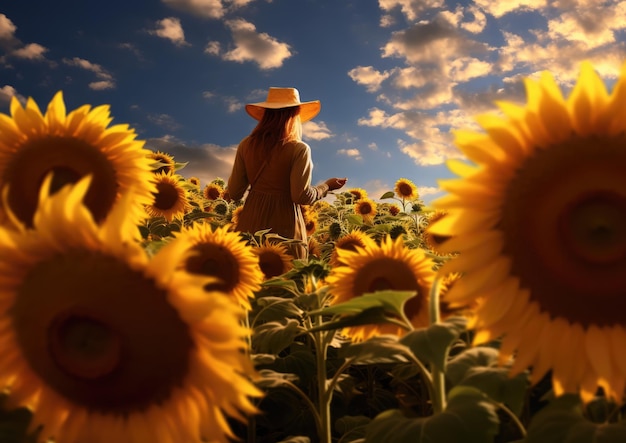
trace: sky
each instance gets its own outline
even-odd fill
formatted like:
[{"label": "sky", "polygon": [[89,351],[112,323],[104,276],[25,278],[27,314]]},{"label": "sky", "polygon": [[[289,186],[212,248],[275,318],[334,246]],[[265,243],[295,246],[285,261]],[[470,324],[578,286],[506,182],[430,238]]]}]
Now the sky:
[{"label": "sky", "polygon": [[196,176],[204,183],[229,176],[238,143],[254,128],[256,121],[246,114],[244,104],[264,101],[269,87],[297,87],[302,101],[321,100],[321,114],[303,126],[303,140],[310,145],[314,162],[313,185],[332,177],[348,177],[346,188],[364,188],[375,201],[402,177],[416,184],[425,203],[439,196],[438,180],[453,177],[444,162],[463,156],[454,145],[454,129],[476,129],[475,116],[497,110],[494,101],[526,102],[522,79],[549,69],[566,93],[575,81],[581,60],[591,60],[610,89],[626,57],[626,0],[527,0],[515,1],[487,0],[109,0],[105,2],[72,0],[9,0],[0,5],[0,112],[8,114],[12,95],[23,103],[31,96],[43,111],[56,92],[62,90],[68,112],[85,104],[110,105],[114,123],[128,123],[150,150],[169,153],[178,162],[189,162],[179,173],[186,177]]}]

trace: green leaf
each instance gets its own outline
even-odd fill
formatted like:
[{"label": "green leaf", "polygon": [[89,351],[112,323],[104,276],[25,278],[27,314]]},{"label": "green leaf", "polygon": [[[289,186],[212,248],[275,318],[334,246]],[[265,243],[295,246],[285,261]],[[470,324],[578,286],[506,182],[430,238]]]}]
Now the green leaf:
[{"label": "green leaf", "polygon": [[462,317],[452,317],[440,323],[434,324],[426,328],[413,331],[404,336],[400,341],[409,347],[418,360],[425,361],[435,366],[444,372],[446,364],[446,359],[450,345],[454,342],[465,329],[466,319]]},{"label": "green leaf", "polygon": [[353,214],[349,214],[345,216],[345,219],[351,224],[359,226],[363,225],[363,217],[359,215]]},{"label": "green leaf", "polygon": [[252,348],[258,353],[277,354],[289,346],[297,336],[306,331],[301,327],[298,321],[293,319],[287,319],[285,324],[277,321],[263,324],[254,328],[252,336]]},{"label": "green leaf", "polygon": [[285,439],[277,443],[310,443],[311,441],[309,437],[305,436],[290,436]]},{"label": "green leaf", "polygon": [[315,326],[307,331],[311,332],[333,330],[343,329],[343,328],[363,325],[367,325],[393,322],[397,322],[397,319],[392,317],[387,316],[383,308],[379,307],[371,308],[353,315],[342,316],[332,320],[330,320],[318,326]]},{"label": "green leaf", "polygon": [[529,384],[528,374],[525,372],[518,374],[514,377],[510,377],[509,372],[509,368],[501,367],[476,367],[471,369],[467,372],[466,377],[456,386],[471,386],[483,392],[490,398],[497,402],[506,404],[512,412],[518,416],[521,414]]},{"label": "green leaf", "polygon": [[386,335],[382,336],[373,337],[365,341],[357,343],[351,343],[339,349],[337,354],[341,358],[354,358],[353,364],[359,363],[390,362],[407,361],[406,355],[411,352],[409,348],[401,344],[395,336]]},{"label": "green leaf", "polygon": [[298,380],[297,376],[293,374],[282,373],[267,369],[263,369],[258,371],[260,377],[255,383],[258,387],[263,389],[274,388],[278,387],[283,386],[288,382],[293,382]]},{"label": "green leaf", "polygon": [[566,394],[554,399],[534,415],[527,430],[526,443],[558,442],[563,443],[618,443],[626,441],[626,423],[622,421],[615,423],[608,423],[596,424],[586,419],[583,414],[583,405],[578,396],[573,394]]},{"label": "green leaf", "polygon": [[393,191],[388,191],[384,193],[379,199],[386,199],[394,197],[394,195],[395,195]]},{"label": "green leaf", "polygon": [[368,416],[344,416],[335,421],[334,428],[341,437],[340,442],[347,443],[356,439],[364,437],[366,426],[372,421]]},{"label": "green leaf", "polygon": [[522,411],[528,386],[528,374],[523,372],[513,377],[509,375],[509,367],[497,367],[498,350],[490,347],[482,346],[464,350],[446,363],[446,375],[453,386],[471,386],[480,390],[497,402],[506,404],[513,413],[519,416]]},{"label": "green leaf", "polygon": [[469,370],[476,367],[486,367],[491,366],[497,362],[499,351],[491,347],[479,346],[478,347],[468,348],[448,361],[446,369],[446,375],[452,384],[455,385],[459,383],[466,375]]},{"label": "green leaf", "polygon": [[279,321],[286,318],[290,318],[299,319],[303,312],[294,302],[292,299],[279,297],[266,296],[257,298],[256,302],[259,308],[255,310],[254,315],[253,325],[257,323],[262,323],[274,321]]},{"label": "green leaf", "polygon": [[491,443],[499,428],[499,421],[495,406],[486,399],[483,393],[470,387],[459,387],[452,390],[449,395],[449,399],[446,409],[442,412],[429,417],[411,418],[405,417],[399,410],[389,410],[380,414],[367,426],[365,443],[377,443],[381,442],[390,443]]},{"label": "green leaf", "polygon": [[316,311],[311,312],[310,315],[333,315],[337,314],[342,315],[359,313],[367,309],[377,307],[381,307],[386,311],[391,313],[399,317],[403,314],[403,307],[407,300],[415,296],[415,291],[387,291],[378,291],[371,293],[366,293],[358,297],[355,297],[345,302],[341,303]]}]

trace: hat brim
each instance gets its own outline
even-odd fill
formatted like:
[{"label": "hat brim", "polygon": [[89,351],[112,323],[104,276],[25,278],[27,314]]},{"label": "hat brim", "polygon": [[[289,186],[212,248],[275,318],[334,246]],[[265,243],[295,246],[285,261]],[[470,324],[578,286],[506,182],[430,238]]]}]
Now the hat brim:
[{"label": "hat brim", "polygon": [[265,109],[279,109],[298,106],[301,108],[300,113],[300,118],[302,122],[309,121],[318,115],[321,109],[321,104],[319,100],[314,100],[316,101],[303,102],[299,104],[287,103],[263,102],[248,104],[245,107],[247,113],[256,120],[261,120],[263,116]]}]

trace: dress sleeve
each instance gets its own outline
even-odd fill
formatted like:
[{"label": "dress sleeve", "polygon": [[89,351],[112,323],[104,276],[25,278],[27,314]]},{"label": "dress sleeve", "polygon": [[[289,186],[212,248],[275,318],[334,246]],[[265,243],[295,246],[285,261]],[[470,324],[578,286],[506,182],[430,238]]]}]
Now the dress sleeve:
[{"label": "dress sleeve", "polygon": [[235,200],[238,200],[242,198],[247,188],[249,183],[242,153],[242,143],[240,143],[237,150],[231,174],[228,180],[227,188],[231,198]]},{"label": "dress sleeve", "polygon": [[291,197],[293,202],[304,205],[309,205],[320,199],[325,197],[329,189],[328,185],[324,184],[315,186],[311,186],[313,164],[311,157],[311,153],[309,145],[305,143],[298,143],[293,160],[290,177]]}]

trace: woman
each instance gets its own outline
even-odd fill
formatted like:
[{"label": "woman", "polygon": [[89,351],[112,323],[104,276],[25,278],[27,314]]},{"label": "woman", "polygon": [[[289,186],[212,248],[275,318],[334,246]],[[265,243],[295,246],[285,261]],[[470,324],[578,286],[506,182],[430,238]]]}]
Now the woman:
[{"label": "woman", "polygon": [[311,186],[312,164],[310,147],[302,141],[302,123],[312,119],[319,113],[321,106],[320,101],[300,102],[298,89],[292,88],[277,88],[273,87],[269,89],[266,101],[246,105],[246,112],[259,122],[252,132],[240,142],[227,188],[230,198],[241,199],[249,186],[250,188],[236,226],[237,231],[254,233],[260,230],[272,228],[270,232],[289,238],[301,240],[302,244],[292,246],[291,251],[295,258],[306,258],[307,233],[300,205],[309,205],[326,196],[328,191],[341,188],[346,182],[347,178],[330,178],[320,185]]}]

